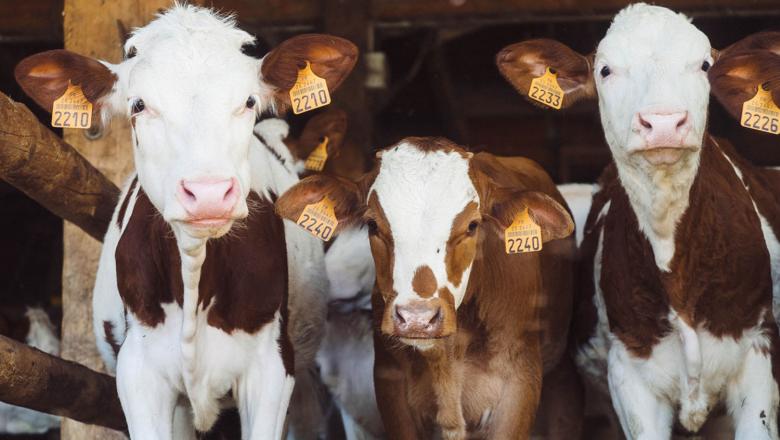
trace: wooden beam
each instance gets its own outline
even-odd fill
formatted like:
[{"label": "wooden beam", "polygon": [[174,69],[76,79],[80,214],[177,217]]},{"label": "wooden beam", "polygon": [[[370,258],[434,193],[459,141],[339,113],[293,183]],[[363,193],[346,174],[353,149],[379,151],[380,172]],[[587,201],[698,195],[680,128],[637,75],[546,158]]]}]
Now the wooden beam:
[{"label": "wooden beam", "polygon": [[42,125],[26,106],[15,102],[0,92],[0,121],[4,121],[0,129],[0,177],[58,216],[73,223],[97,240],[101,240],[107,229],[119,192],[118,188],[74,149],[46,127]]},{"label": "wooden beam", "polygon": [[18,342],[4,336],[0,336],[0,401],[51,414],[66,417],[86,423],[108,427],[117,430],[126,430],[125,420],[117,394],[115,381],[113,377],[94,371],[74,362],[64,360]]},{"label": "wooden beam", "polygon": [[42,41],[61,42],[63,37],[62,28],[62,20],[63,0],[25,0],[21,2],[11,1],[0,1],[0,42]]},{"label": "wooden beam", "polygon": [[[62,356],[97,370],[104,368],[96,349],[92,326],[91,297],[101,244],[72,224],[66,222],[64,232]],[[150,21],[158,9],[169,7],[172,0],[64,0],[64,48],[86,55],[112,62],[119,62],[122,58],[120,35],[117,26],[118,19],[128,29],[144,25]],[[88,139],[82,131],[65,129],[64,138],[112,181],[117,185],[133,170],[133,161],[129,123],[125,118],[115,118],[100,138],[93,140]],[[60,434],[63,440],[103,440],[124,439],[123,435],[101,428],[64,420]]]}]

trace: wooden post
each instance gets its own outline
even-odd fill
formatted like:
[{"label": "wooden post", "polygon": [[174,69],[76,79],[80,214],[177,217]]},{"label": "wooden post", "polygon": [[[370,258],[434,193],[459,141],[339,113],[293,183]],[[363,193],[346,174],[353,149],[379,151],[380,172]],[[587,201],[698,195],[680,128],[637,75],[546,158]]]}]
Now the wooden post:
[{"label": "wooden post", "polygon": [[[91,297],[101,244],[73,224],[65,222],[64,230],[62,356],[100,371],[104,367],[96,350],[92,326]],[[151,20],[158,9],[170,7],[172,0],[64,0],[64,41],[66,49],[114,63],[121,61],[122,53],[117,21],[121,21],[128,29],[144,25]],[[65,130],[64,138],[117,185],[133,170],[133,162],[129,124],[124,118],[117,117],[98,140],[88,140],[81,130]],[[124,438],[122,434],[102,428],[64,419],[61,434],[63,440],[107,440]]]}]

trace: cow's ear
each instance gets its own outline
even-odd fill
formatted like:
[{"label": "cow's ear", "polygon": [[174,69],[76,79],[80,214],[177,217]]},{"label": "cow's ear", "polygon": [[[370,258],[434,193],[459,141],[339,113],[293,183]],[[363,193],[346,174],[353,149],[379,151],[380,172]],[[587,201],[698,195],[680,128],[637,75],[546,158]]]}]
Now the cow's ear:
[{"label": "cow's ear", "polygon": [[24,91],[28,95],[45,110],[51,112],[53,102],[64,94],[70,84],[80,86],[85,96],[93,105],[93,113],[97,113],[101,104],[101,99],[112,91],[117,79],[116,75],[104,64],[94,59],[65,50],[60,49],[39,53],[23,59],[15,68],[15,78]]},{"label": "cow's ear", "polygon": [[306,34],[287,39],[263,58],[261,69],[262,80],[274,88],[277,110],[282,111],[290,106],[289,90],[295,85],[300,70],[309,62],[313,73],[326,81],[329,91],[332,92],[337,89],[353,68],[357,60],[358,50],[356,46],[348,40],[330,35],[318,34]]},{"label": "cow's ear", "polygon": [[719,52],[716,60],[708,73],[712,93],[733,117],[740,119],[744,102],[753,98],[758,93],[758,88],[762,86],[771,93],[775,104],[780,106],[780,32],[762,32],[748,37]]},{"label": "cow's ear", "polygon": [[496,57],[496,63],[500,72],[509,83],[523,96],[530,100],[528,96],[531,90],[531,83],[533,79],[543,76],[548,68],[557,75],[557,82],[565,94],[560,108],[568,108],[579,100],[595,98],[596,92],[592,69],[592,63],[590,58],[576,52],[560,42],[547,39],[536,39],[513,44],[502,49]]},{"label": "cow's ear", "polygon": [[337,156],[343,143],[347,130],[347,113],[340,109],[332,108],[313,117],[307,122],[299,139],[297,145],[297,155],[303,160],[327,137],[328,140],[327,149],[329,159]]},{"label": "cow's ear", "polygon": [[490,207],[490,218],[496,226],[496,231],[503,237],[504,232],[513,222],[517,215],[527,209],[530,217],[541,229],[543,242],[568,237],[574,230],[574,223],[570,214],[562,205],[544,193],[533,191],[519,191],[499,190],[494,193],[495,200]]},{"label": "cow's ear", "polygon": [[317,174],[305,178],[285,192],[275,203],[275,209],[278,215],[293,222],[297,222],[307,205],[318,203],[327,197],[333,202],[334,212],[339,224],[333,234],[337,234],[346,227],[354,223],[360,219],[365,208],[365,204],[360,204],[360,190],[357,184],[346,179],[322,174]]}]

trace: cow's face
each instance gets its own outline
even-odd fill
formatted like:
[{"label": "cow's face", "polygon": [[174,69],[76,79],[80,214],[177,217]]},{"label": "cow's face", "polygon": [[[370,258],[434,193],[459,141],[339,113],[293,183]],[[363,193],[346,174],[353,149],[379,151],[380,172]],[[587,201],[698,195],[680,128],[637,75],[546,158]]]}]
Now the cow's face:
[{"label": "cow's face", "polygon": [[711,48],[707,37],[684,17],[665,8],[640,4],[630,5],[618,14],[594,55],[583,55],[554,40],[529,40],[506,47],[497,55],[497,64],[502,74],[524,97],[528,94],[531,81],[550,68],[556,71],[559,84],[566,94],[561,105],[567,108],[580,100],[598,98],[600,114],[606,139],[617,163],[650,171],[676,164],[696,164],[706,127],[709,95],[710,90],[734,117],[739,118],[743,103],[754,96],[762,83],[769,88],[778,103],[780,96],[780,82],[775,80],[780,72],[780,32],[767,32],[750,36],[719,53]]},{"label": "cow's face", "polygon": [[385,313],[381,329],[386,333],[409,339],[425,339],[447,336],[455,330],[455,312],[463,299],[476,252],[479,226],[482,220],[480,212],[480,200],[469,172],[471,154],[439,145],[426,145],[417,140],[398,144],[382,153],[376,178],[367,195],[367,207],[364,217],[369,229],[370,240],[376,268],[377,286],[385,302]]},{"label": "cow's face", "polygon": [[443,138],[408,138],[382,151],[373,171],[367,174],[357,183],[326,175],[311,176],[290,189],[277,201],[277,212],[289,219],[297,219],[306,205],[328,197],[336,202],[335,211],[340,223],[336,232],[346,224],[358,221],[367,227],[376,270],[376,290],[384,302],[381,332],[421,349],[430,348],[435,339],[452,335],[457,330],[457,310],[468,295],[471,272],[475,262],[482,257],[483,239],[503,240],[503,232],[517,214],[526,209],[542,229],[544,241],[566,236],[574,229],[568,212],[552,199],[540,193],[502,186],[492,179],[497,167],[486,166],[483,155],[475,155]]},{"label": "cow's face", "polygon": [[707,72],[714,62],[709,39],[684,16],[661,7],[638,4],[627,7],[616,16],[605,37],[598,46],[593,67],[602,123],[607,141],[616,159],[621,162],[636,160],[653,165],[667,165],[677,162],[685,153],[698,150],[701,145],[706,126],[710,86],[708,81]]},{"label": "cow's face", "polygon": [[87,96],[105,116],[124,115],[131,120],[135,163],[141,185],[156,208],[173,227],[199,237],[216,237],[228,232],[234,220],[245,217],[248,212],[246,200],[251,186],[249,157],[252,129],[257,113],[264,108],[284,108],[290,102],[287,93],[296,80],[298,70],[309,60],[313,71],[326,79],[332,91],[351,69],[356,59],[356,47],[344,40],[322,35],[306,35],[288,40],[260,61],[242,53],[242,46],[253,43],[253,37],[236,27],[232,19],[219,16],[211,10],[189,6],[176,6],[133,34],[125,46],[125,61],[115,65],[100,62],[65,51],[46,52],[24,60],[17,68],[17,78],[27,92],[49,110],[58,89],[64,90],[68,81],[82,86]]}]

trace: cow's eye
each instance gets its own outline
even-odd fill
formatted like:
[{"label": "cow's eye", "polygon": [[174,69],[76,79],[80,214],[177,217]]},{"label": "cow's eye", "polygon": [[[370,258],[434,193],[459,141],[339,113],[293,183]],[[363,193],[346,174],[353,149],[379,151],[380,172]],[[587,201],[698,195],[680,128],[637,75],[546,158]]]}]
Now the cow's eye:
[{"label": "cow's eye", "polygon": [[604,78],[608,77],[611,73],[611,72],[610,68],[606,65],[604,65],[600,71],[600,74],[602,78]]},{"label": "cow's eye", "polygon": [[255,96],[249,96],[246,102],[246,107],[250,109],[254,108],[256,104],[256,99],[253,97]]},{"label": "cow's eye", "polygon": [[702,71],[706,72],[710,69],[711,65],[710,62],[705,60],[702,65],[701,68]]},{"label": "cow's eye", "polygon": [[370,219],[366,222],[367,228],[368,226],[368,231],[370,235],[376,235],[376,234],[378,230],[378,226],[375,220],[371,219]]},{"label": "cow's eye", "polygon": [[474,235],[478,229],[479,223],[479,222],[475,220],[469,223],[467,233],[470,235]]},{"label": "cow's eye", "polygon": [[145,104],[143,100],[139,98],[135,100],[132,104],[131,110],[131,114],[134,115],[138,114],[144,111],[145,109]]}]

